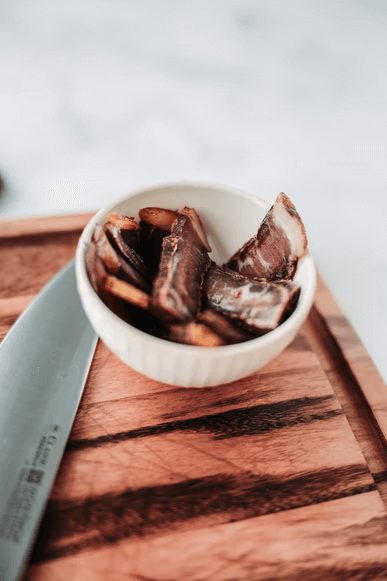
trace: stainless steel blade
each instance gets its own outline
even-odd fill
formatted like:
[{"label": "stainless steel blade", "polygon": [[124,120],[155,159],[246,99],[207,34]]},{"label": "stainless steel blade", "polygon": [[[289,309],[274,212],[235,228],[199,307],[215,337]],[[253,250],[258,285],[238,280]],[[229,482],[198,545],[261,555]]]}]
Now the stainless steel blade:
[{"label": "stainless steel blade", "polygon": [[96,346],[97,336],[86,318],[76,288],[74,264],[72,262],[46,286],[18,320],[0,345],[0,581],[14,581],[20,577],[31,548],[79,403]]}]

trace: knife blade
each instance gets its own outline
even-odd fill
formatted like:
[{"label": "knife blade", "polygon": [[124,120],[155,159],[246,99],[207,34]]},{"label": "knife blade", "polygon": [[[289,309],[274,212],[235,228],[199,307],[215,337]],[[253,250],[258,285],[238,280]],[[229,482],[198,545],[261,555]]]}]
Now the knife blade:
[{"label": "knife blade", "polygon": [[97,337],[84,312],[77,292],[73,260],[46,285],[16,322],[0,346],[0,581],[15,581],[19,579],[31,549],[62,456],[87,378],[97,341]]}]

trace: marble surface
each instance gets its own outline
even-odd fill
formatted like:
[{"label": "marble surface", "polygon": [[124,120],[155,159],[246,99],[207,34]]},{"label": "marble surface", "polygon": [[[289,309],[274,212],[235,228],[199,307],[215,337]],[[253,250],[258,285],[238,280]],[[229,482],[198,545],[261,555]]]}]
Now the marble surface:
[{"label": "marble surface", "polygon": [[0,12],[0,172],[7,187],[0,200],[0,217],[33,216],[94,210],[137,186],[180,180],[210,180],[243,188],[273,202],[279,191],[285,191],[294,202],[306,225],[312,251],[321,271],[387,381],[387,257],[387,161],[386,106],[387,2],[374,0],[338,2],[331,0],[92,0],[2,0]]}]

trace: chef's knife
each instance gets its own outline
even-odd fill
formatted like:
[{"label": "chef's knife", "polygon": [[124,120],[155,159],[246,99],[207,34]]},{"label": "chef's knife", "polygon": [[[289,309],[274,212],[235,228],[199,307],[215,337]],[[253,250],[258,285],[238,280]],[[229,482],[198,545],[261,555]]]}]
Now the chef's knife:
[{"label": "chef's knife", "polygon": [[31,549],[48,497],[81,397],[95,349],[97,338],[84,313],[76,288],[74,265],[73,261],[48,283],[17,321],[0,345],[0,581],[17,581],[22,573]]}]

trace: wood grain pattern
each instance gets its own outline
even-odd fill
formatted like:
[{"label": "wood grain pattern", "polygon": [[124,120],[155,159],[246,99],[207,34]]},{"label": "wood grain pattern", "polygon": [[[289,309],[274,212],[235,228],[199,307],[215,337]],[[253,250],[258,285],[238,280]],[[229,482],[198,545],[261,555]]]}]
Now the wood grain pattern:
[{"label": "wood grain pattern", "polygon": [[[340,339],[331,333],[325,320],[314,306],[303,328],[313,347],[342,407],[374,478],[382,498],[387,506],[387,457],[384,437],[375,419],[375,415],[366,398],[367,390],[374,390],[373,373],[366,377],[370,384],[359,384],[338,342]],[[345,327],[351,336],[351,344],[358,350],[359,340],[350,325],[346,322]],[[366,364],[368,368],[373,368],[375,373],[378,374],[372,361],[367,357]],[[316,297],[315,305],[319,298],[319,291]],[[319,283],[319,289],[326,291]],[[380,395],[386,397],[384,390]],[[340,324],[341,333],[344,325]]]},{"label": "wood grain pattern", "polygon": [[62,572],[55,559],[30,568],[29,581],[51,581],[55,579],[80,579],[90,581],[97,579],[141,581],[206,581],[252,581],[344,581],[377,581],[387,578],[385,562],[386,542],[386,518],[380,515],[380,503],[376,492],[362,494],[362,506],[359,508],[359,497],[350,497],[320,504],[192,531],[182,531],[108,544],[98,550],[86,549],[82,554],[82,560],[76,555],[70,555],[65,559],[61,559]]},{"label": "wood grain pattern", "polygon": [[326,328],[336,344],[359,389],[362,393],[367,404],[374,426],[379,432],[379,436],[387,452],[387,409],[386,386],[380,374],[355,331],[341,311],[326,285],[320,276],[318,283],[319,287],[315,302],[315,310],[323,321]]},{"label": "wood grain pattern", "polygon": [[18,219],[0,220],[0,239],[11,239],[43,234],[56,234],[64,232],[77,232],[81,231],[94,214],[89,212],[89,214],[81,213],[83,214],[58,215],[28,219]]},{"label": "wood grain pattern", "polygon": [[[274,580],[363,579],[387,579],[387,533],[386,506],[387,456],[384,442],[387,399],[371,361],[321,280],[313,309],[301,332],[283,353],[257,373],[232,384],[200,390],[174,388],[146,378],[124,365],[100,342],[95,355],[85,391],[39,533],[27,577],[28,581],[77,580],[190,581]],[[48,232],[45,221],[30,221],[18,236],[19,223],[8,227],[0,242],[0,260],[4,276],[0,283],[0,332],[2,337],[42,285],[73,256],[80,231],[90,216],[65,218],[53,221]]]}]

